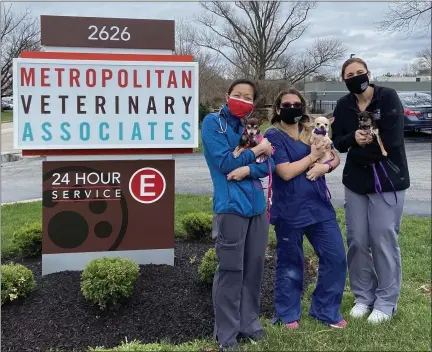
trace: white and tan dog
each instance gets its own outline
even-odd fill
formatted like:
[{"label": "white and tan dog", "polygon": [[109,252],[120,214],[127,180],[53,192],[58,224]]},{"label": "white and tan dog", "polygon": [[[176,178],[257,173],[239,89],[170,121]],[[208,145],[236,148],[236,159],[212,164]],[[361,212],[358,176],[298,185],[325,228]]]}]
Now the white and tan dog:
[{"label": "white and tan dog", "polygon": [[334,120],[334,117],[328,118],[324,116],[319,116],[315,118],[313,123],[314,127],[311,134],[310,143],[311,145],[323,141],[325,142],[326,152],[324,156],[317,162],[322,163],[333,158],[331,151],[332,141],[329,136],[329,132],[332,124]]}]

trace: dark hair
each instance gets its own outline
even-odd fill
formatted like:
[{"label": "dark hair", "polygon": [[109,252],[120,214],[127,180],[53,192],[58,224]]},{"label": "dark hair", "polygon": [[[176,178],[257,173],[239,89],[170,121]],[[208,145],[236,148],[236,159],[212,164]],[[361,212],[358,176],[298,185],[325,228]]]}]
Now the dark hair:
[{"label": "dark hair", "polygon": [[308,122],[309,120],[309,116],[307,111],[306,102],[304,98],[298,90],[294,88],[290,88],[286,90],[279,93],[273,105],[273,108],[271,122],[272,125],[276,123],[281,121],[281,119],[278,113],[277,114],[277,109],[279,109],[283,96],[290,94],[295,95],[300,99],[302,106],[302,114],[303,116],[299,123]]},{"label": "dark hair", "polygon": [[253,81],[249,79],[237,79],[232,82],[228,90],[228,95],[230,95],[236,85],[242,84],[246,84],[252,87],[254,92],[253,99],[255,102],[258,96],[258,90],[257,86],[254,81]]},{"label": "dark hair", "polygon": [[345,61],[342,66],[341,72],[341,76],[344,81],[344,74],[347,67],[348,66],[353,63],[355,63],[355,62],[363,65],[367,72],[369,71],[367,65],[363,59],[353,57]]}]

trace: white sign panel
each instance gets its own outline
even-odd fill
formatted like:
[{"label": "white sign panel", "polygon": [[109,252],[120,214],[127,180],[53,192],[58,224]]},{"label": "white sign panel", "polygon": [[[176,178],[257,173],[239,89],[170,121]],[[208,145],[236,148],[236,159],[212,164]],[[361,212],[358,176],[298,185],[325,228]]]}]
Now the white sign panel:
[{"label": "white sign panel", "polygon": [[91,149],[124,148],[198,148],[199,99],[198,92],[198,64],[194,62],[140,62],[118,61],[67,60],[23,59],[14,59],[14,149]]}]

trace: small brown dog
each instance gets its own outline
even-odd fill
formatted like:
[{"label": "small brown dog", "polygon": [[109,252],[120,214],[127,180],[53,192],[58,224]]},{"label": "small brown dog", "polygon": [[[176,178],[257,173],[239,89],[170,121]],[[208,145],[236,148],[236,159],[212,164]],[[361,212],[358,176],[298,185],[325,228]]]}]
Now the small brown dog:
[{"label": "small brown dog", "polygon": [[322,141],[325,143],[326,153],[322,158],[318,160],[319,163],[323,163],[326,161],[330,160],[334,157],[331,152],[332,141],[329,136],[329,131],[331,124],[334,120],[332,116],[329,120],[329,118],[323,116],[319,116],[314,119],[314,128],[311,134],[310,143],[312,145]]},{"label": "small brown dog", "polygon": [[[235,149],[233,153],[236,159],[245,149],[249,149],[254,147],[258,145],[262,141],[263,137],[260,131],[260,127],[264,120],[254,117],[249,117],[245,122],[245,128],[239,144]],[[261,162],[265,160],[265,158],[259,157],[256,162]]]},{"label": "small brown dog", "polygon": [[368,111],[363,111],[358,114],[359,129],[365,131],[369,132],[368,133],[372,138],[376,138],[377,141],[379,145],[383,156],[387,156],[388,154],[385,149],[379,134],[379,130],[374,117],[373,113],[372,113]]}]

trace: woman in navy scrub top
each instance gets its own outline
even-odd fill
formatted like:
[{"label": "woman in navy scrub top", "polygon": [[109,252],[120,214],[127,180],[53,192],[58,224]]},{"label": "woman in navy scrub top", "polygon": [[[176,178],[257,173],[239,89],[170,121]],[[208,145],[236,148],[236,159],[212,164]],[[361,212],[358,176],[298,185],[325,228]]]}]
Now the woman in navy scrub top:
[{"label": "woman in navy scrub top", "polygon": [[318,179],[339,165],[340,159],[333,150],[334,159],[330,163],[322,164],[315,163],[325,154],[323,144],[309,145],[302,142],[301,134],[310,131],[309,117],[306,113],[305,100],[297,90],[290,89],[279,94],[273,108],[272,126],[266,131],[265,136],[275,148],[273,158],[276,168],[273,178],[272,191],[271,223],[275,226],[277,241],[277,261],[275,295],[275,304],[276,314],[274,322],[280,321],[289,329],[298,328],[301,311],[301,297],[303,285],[304,258],[303,253],[303,234],[307,237],[319,258],[318,278],[309,313],[313,317],[334,328],[344,328],[347,324],[339,312],[346,279],[346,259],[342,235],[336,219],[336,213],[322,186],[326,182],[317,182]]}]

